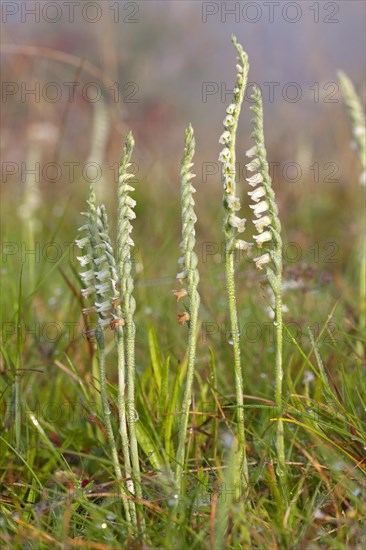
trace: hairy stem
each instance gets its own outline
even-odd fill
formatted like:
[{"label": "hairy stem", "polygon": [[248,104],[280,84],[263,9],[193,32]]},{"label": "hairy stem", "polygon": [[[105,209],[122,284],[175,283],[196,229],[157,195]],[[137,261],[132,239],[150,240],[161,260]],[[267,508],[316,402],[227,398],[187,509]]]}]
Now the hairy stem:
[{"label": "hairy stem", "polygon": [[190,319],[188,347],[188,356],[187,371],[184,395],[180,420],[179,439],[178,447],[176,455],[176,468],[175,477],[178,494],[181,494],[182,486],[182,477],[185,458],[185,454],[186,434],[188,425],[189,415],[192,397],[192,388],[194,377],[194,369],[196,353],[197,323],[199,304],[199,297],[192,276],[190,276],[189,291],[189,295],[191,296]]},{"label": "hairy stem", "polygon": [[[125,350],[124,349],[123,332],[120,326],[116,328],[117,337],[118,370],[118,398],[119,420],[119,428],[122,444],[122,449],[124,460],[125,471],[127,479],[126,484],[127,488],[133,496],[135,493],[135,489],[134,482],[132,478],[132,472],[130,454],[130,448],[126,416],[126,400],[125,396],[126,386]],[[129,500],[129,505],[131,518],[133,525],[137,524],[136,508],[133,500]]]},{"label": "hairy stem", "polygon": [[141,479],[136,428],[135,384],[135,326],[132,315],[128,309],[126,309],[126,328],[125,332],[126,336],[127,375],[127,422],[130,436],[131,454],[131,462],[135,485],[135,489],[137,498],[141,499],[142,497]]},{"label": "hairy stem", "polygon": [[277,276],[278,280],[277,288],[280,289],[275,292],[275,316],[276,338],[275,378],[275,401],[279,418],[277,423],[276,444],[278,457],[279,471],[279,475],[284,475],[286,470],[285,463],[284,436],[284,431],[282,417],[282,410],[283,412],[282,401],[283,373],[282,355],[283,341],[282,301],[281,290],[281,274]]},{"label": "hairy stem", "polygon": [[240,335],[237,311],[235,283],[234,252],[227,249],[225,258],[226,262],[226,277],[231,327],[231,335],[233,344],[234,360],[236,399],[236,403],[237,407],[236,411],[238,426],[238,445],[239,467],[239,473],[245,489],[248,487],[249,478],[246,451],[245,422],[244,403],[243,387],[244,383],[241,363],[240,340]]},{"label": "hairy stem", "polygon": [[[105,339],[103,331],[97,328],[96,333],[98,352],[98,361],[101,395],[103,411],[103,418],[111,453],[112,461],[114,468],[116,477],[119,482],[121,487],[123,487],[122,480],[122,474],[119,462],[115,439],[110,416],[111,414],[108,398],[107,389],[105,358]],[[125,492],[122,496],[124,509],[127,521],[131,521],[129,504],[126,498]]]}]

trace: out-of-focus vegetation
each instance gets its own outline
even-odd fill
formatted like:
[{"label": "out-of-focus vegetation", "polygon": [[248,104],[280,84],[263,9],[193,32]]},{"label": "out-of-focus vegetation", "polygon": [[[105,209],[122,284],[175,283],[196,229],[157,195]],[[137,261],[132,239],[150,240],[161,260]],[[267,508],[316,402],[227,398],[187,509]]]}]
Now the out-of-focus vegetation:
[{"label": "out-of-focus vegetation", "polygon": [[[363,100],[365,96],[363,2],[329,2],[340,8],[332,17],[339,22],[324,23],[331,12],[315,1],[313,12],[302,2],[302,19],[290,24],[280,15],[271,24],[264,12],[257,24],[228,17],[223,23],[220,12],[202,22],[204,2],[123,2],[118,24],[113,21],[112,2],[101,2],[103,17],[93,25],[77,14],[72,24],[65,15],[56,25],[18,16],[2,25],[1,542],[8,548],[118,548],[141,544],[128,537],[119,498],[116,497],[94,376],[94,344],[86,339],[74,242],[92,168],[86,163],[96,162],[100,178],[96,184],[97,197],[105,202],[112,216],[110,220],[113,235],[116,230],[117,165],[126,130],[132,128],[135,141],[137,219],[134,222],[138,375],[138,410],[142,441],[143,509],[146,515],[145,547],[170,547],[172,537],[180,537],[182,548],[363,548],[364,433],[365,392],[364,357],[358,352],[366,337],[358,332],[360,250],[364,242],[364,189],[359,184],[360,165],[351,146],[351,129],[337,84],[336,69],[345,69]],[[254,81],[262,85],[268,155],[283,229],[286,324],[285,336],[285,427],[290,476],[286,509],[274,478],[273,407],[273,324],[268,309],[269,293],[248,259],[240,259],[236,268],[249,437],[248,457],[252,487],[247,503],[236,502],[231,491],[230,444],[234,423],[232,348],[229,344],[222,238],[222,192],[217,140],[233,80],[229,37],[233,31],[249,53]],[[178,410],[185,360],[186,332],[176,323],[176,304],[172,293],[180,249],[179,165],[183,147],[183,132],[189,121],[196,129],[197,238],[201,274],[201,329],[191,419],[186,517],[181,525],[175,525],[171,512],[175,502],[165,452],[171,457],[178,431]],[[237,149],[244,210],[250,216],[246,195],[244,152],[250,145],[250,113],[247,99],[239,126]],[[116,400],[115,352],[107,353],[111,401]],[[21,434],[14,433],[15,385],[21,388]],[[158,378],[170,357],[169,384],[163,403]],[[137,7],[136,22],[122,22]],[[316,5],[319,4],[319,23],[314,21]],[[103,92],[97,102],[87,98]],[[155,411],[164,410],[163,423]]]}]

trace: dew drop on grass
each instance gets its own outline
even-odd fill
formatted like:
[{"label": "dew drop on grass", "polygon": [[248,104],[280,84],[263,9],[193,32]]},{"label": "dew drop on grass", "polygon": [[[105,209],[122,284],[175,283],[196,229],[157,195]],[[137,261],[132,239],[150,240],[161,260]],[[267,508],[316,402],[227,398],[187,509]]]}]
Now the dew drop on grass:
[{"label": "dew drop on grass", "polygon": [[36,417],[32,414],[30,416],[31,420],[34,425],[35,426],[39,426],[39,423]]},{"label": "dew drop on grass", "polygon": [[224,447],[230,449],[234,445],[235,441],[234,437],[233,436],[230,432],[226,431],[222,433],[221,438],[222,443]]},{"label": "dew drop on grass", "polygon": [[325,518],[325,516],[323,512],[319,509],[317,508],[314,512],[313,516],[315,520],[316,519],[320,519],[320,520]]},{"label": "dew drop on grass", "polygon": [[168,505],[169,507],[173,507],[176,503],[178,499],[178,494],[174,494],[168,501]]},{"label": "dew drop on grass", "polygon": [[274,321],[274,326],[277,326],[275,327],[279,326],[279,323],[277,321]]},{"label": "dew drop on grass", "polygon": [[234,341],[231,339],[229,339],[228,342],[229,345],[234,345]]}]

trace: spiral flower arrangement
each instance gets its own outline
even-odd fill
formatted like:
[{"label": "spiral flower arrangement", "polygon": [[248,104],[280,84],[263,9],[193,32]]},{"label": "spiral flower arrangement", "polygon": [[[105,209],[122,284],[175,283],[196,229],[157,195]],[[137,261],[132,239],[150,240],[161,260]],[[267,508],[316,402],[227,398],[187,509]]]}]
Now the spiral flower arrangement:
[{"label": "spiral flower arrangement", "polygon": [[[122,481],[122,473],[118,458],[115,438],[110,418],[111,412],[108,400],[105,361],[105,329],[110,328],[116,331],[118,362],[118,393],[119,429],[121,437],[126,481],[125,491],[142,498],[136,431],[135,388],[135,327],[133,318],[135,310],[135,301],[132,294],[134,285],[131,269],[131,249],[134,245],[131,235],[132,229],[131,220],[136,217],[133,209],[136,203],[128,194],[135,189],[127,183],[134,175],[128,172],[133,148],[133,138],[130,132],[126,139],[126,143],[120,164],[118,188],[118,215],[117,246],[115,251],[109,234],[107,213],[104,205],[97,206],[93,184],[89,185],[88,212],[82,213],[87,219],[87,223],[78,230],[87,234],[76,240],[76,245],[86,252],[77,258],[82,268],[88,266],[87,270],[79,273],[84,286],[80,294],[86,298],[94,295],[94,304],[82,310],[85,315],[97,314],[97,322],[96,329],[88,332],[95,334],[98,351],[98,362],[104,423],[111,449],[113,462],[117,479]],[[135,502],[131,499],[124,498],[126,519],[134,525],[138,525]]]},{"label": "spiral flower arrangement", "polygon": [[251,136],[256,144],[246,152],[247,157],[252,160],[246,165],[247,171],[255,173],[246,180],[253,189],[247,193],[254,204],[249,205],[254,215],[253,223],[258,234],[253,237],[258,247],[263,249],[263,253],[255,259],[256,267],[260,270],[266,269],[267,277],[275,298],[276,357],[275,378],[275,398],[278,414],[276,442],[279,466],[278,471],[279,475],[285,475],[285,460],[283,423],[281,419],[282,413],[282,381],[283,377],[282,354],[282,334],[283,330],[282,313],[282,250],[281,227],[278,210],[275,200],[275,196],[269,171],[264,140],[263,123],[263,107],[260,89],[254,86],[252,97],[254,104],[251,108],[254,114],[253,122],[254,130]]},{"label": "spiral flower arrangement", "polygon": [[[361,167],[361,172],[359,180],[360,184],[366,186],[366,126],[365,115],[360,101],[352,82],[345,73],[339,71],[338,76],[341,91],[343,95],[348,111],[351,122],[354,144],[356,148]],[[359,279],[359,301],[360,305],[358,322],[361,339],[356,342],[356,349],[359,356],[364,359],[366,352],[365,345],[362,340],[366,332],[366,253],[364,235],[362,240],[360,253],[361,257]],[[365,227],[363,222],[363,235]]]},{"label": "spiral flower arrangement", "polygon": [[356,146],[361,166],[360,185],[366,185],[366,124],[365,115],[359,98],[351,81],[346,74],[341,71],[339,71],[338,76],[340,87],[342,93],[348,110],[352,125],[352,131],[354,142]]},{"label": "spiral flower arrangement", "polygon": [[192,195],[196,192],[191,182],[195,175],[190,171],[195,150],[195,139],[191,124],[185,132],[185,148],[180,171],[181,191],[182,233],[181,251],[183,255],[178,261],[181,270],[176,277],[182,284],[186,283],[188,287],[174,292],[177,300],[187,297],[188,301],[188,311],[178,314],[178,322],[183,326],[186,322],[189,327],[187,372],[180,422],[178,448],[176,455],[176,469],[175,476],[176,486],[179,495],[182,489],[182,476],[185,460],[185,446],[192,395],[192,389],[194,374],[194,368],[196,352],[197,324],[198,311],[200,302],[200,296],[197,289],[199,281],[198,258],[195,252],[195,225],[197,218],[194,209],[195,202]]},{"label": "spiral flower arrangement", "polygon": [[[94,303],[83,310],[84,314],[97,314],[96,338],[103,414],[117,479],[121,482],[122,478],[110,417],[111,413],[108,401],[105,364],[105,328],[115,330],[118,362],[118,394],[119,430],[121,438],[126,482],[124,504],[127,519],[133,526],[144,525],[139,509],[142,493],[136,424],[135,393],[135,330],[134,315],[136,307],[132,266],[132,222],[136,217],[135,210],[136,202],[130,195],[135,189],[130,183],[134,176],[130,171],[134,140],[130,131],[126,138],[119,166],[117,239],[115,249],[109,234],[108,219],[104,204],[97,207],[93,184],[89,186],[87,222],[80,230],[87,233],[75,242],[86,252],[78,258],[83,270],[80,275],[84,285],[82,295],[86,298],[94,296]],[[278,462],[278,475],[285,476],[284,434],[282,416],[282,381],[283,377],[282,356],[282,251],[281,226],[268,166],[263,129],[263,108],[260,90],[254,86],[253,96],[253,146],[245,153],[249,160],[245,168],[253,174],[246,178],[251,189],[248,193],[255,231],[252,244],[239,237],[246,231],[246,219],[240,216],[241,205],[237,190],[236,173],[236,140],[239,118],[247,82],[249,67],[247,55],[233,35],[232,40],[237,52],[236,79],[233,100],[226,109],[223,132],[218,140],[222,147],[219,157],[222,167],[225,250],[225,270],[231,331],[230,342],[233,346],[236,399],[237,443],[235,450],[235,475],[240,494],[248,494],[249,486],[244,408],[244,379],[241,358],[239,325],[236,299],[235,276],[235,251],[240,250],[248,253],[254,245],[262,251],[254,261],[259,270],[265,270],[274,298],[274,312],[276,332],[275,399],[278,412],[276,439]],[[182,231],[181,254],[177,278],[182,288],[173,291],[178,303],[185,303],[184,310],[179,312],[177,318],[179,325],[188,327],[187,368],[180,418],[178,441],[175,459],[175,486],[178,496],[175,509],[184,494],[183,472],[187,459],[185,450],[195,368],[200,295],[198,291],[199,277],[195,225],[197,221],[192,180],[195,176],[192,170],[196,142],[191,124],[185,131],[185,147],[180,170]],[[359,125],[361,116],[353,114]]]},{"label": "spiral flower arrangement", "polygon": [[[98,354],[98,365],[100,389],[104,423],[110,447],[112,459],[116,477],[122,486],[125,494],[126,489],[122,483],[123,476],[119,462],[115,438],[111,420],[111,411],[108,399],[105,357],[105,339],[104,330],[111,326],[113,302],[117,297],[116,281],[117,277],[115,269],[110,265],[107,254],[110,252],[100,239],[101,235],[106,240],[108,240],[104,207],[97,208],[95,198],[94,185],[90,183],[87,203],[88,211],[81,214],[87,218],[87,223],[78,230],[86,235],[74,241],[78,247],[84,250],[84,254],[78,257],[81,267],[89,266],[87,270],[79,273],[85,288],[80,292],[85,298],[94,295],[94,304],[82,310],[85,315],[97,313],[97,325],[93,332],[96,338]],[[123,501],[126,518],[130,522],[130,506],[123,493]]]},{"label": "spiral flower arrangement", "polygon": [[233,35],[232,40],[238,54],[237,75],[234,90],[234,100],[227,108],[224,120],[224,130],[218,142],[224,146],[219,156],[222,166],[222,177],[224,190],[223,203],[225,212],[224,221],[226,278],[232,338],[234,355],[234,362],[238,432],[238,442],[239,482],[244,488],[248,487],[249,479],[246,452],[245,421],[244,416],[243,376],[240,352],[239,327],[236,300],[234,258],[236,249],[248,251],[252,245],[242,239],[238,239],[238,235],[244,232],[246,219],[240,218],[237,214],[241,207],[236,191],[236,154],[235,147],[238,122],[246,86],[249,68],[248,58],[241,45],[237,43],[236,39]]},{"label": "spiral flower arrangement", "polygon": [[[129,195],[136,189],[128,183],[135,176],[129,171],[134,144],[134,140],[131,131],[126,136],[125,145],[120,162],[118,185],[118,215],[117,238],[117,266],[121,289],[123,321],[125,325],[123,330],[124,342],[124,352],[119,346],[119,362],[123,374],[120,379],[120,396],[124,399],[125,380],[127,384],[127,398],[126,407],[132,472],[136,497],[142,499],[141,479],[136,428],[135,385],[136,370],[135,365],[135,336],[136,330],[134,320],[136,305],[135,299],[133,295],[134,283],[132,272],[132,257],[131,250],[134,245],[131,235],[133,228],[131,221],[137,217],[134,211],[137,202]],[[125,378],[124,371],[125,365],[127,370]]]},{"label": "spiral flower arrangement", "polygon": [[[100,205],[97,209],[97,218],[98,234],[100,242],[99,246],[108,264],[110,272],[110,285],[112,293],[110,300],[113,310],[111,314],[112,318],[110,324],[111,328],[115,330],[117,343],[118,365],[118,399],[119,421],[119,429],[121,437],[124,462],[124,471],[126,479],[126,487],[133,496],[135,493],[135,486],[132,477],[132,472],[130,452],[130,445],[127,427],[126,410],[126,374],[125,359],[124,336],[123,328],[125,324],[122,316],[121,299],[120,294],[117,288],[120,284],[115,257],[115,254],[109,234],[109,230],[107,214],[104,205]],[[133,524],[136,525],[137,521],[135,504],[133,500],[129,500],[128,502],[131,519]],[[107,283],[104,283],[106,292],[108,287]]]}]

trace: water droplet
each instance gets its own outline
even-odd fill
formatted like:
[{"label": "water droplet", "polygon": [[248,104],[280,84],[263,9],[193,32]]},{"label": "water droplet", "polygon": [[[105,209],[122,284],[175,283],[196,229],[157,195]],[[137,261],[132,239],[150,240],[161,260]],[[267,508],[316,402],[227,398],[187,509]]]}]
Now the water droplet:
[{"label": "water droplet", "polygon": [[320,520],[325,518],[325,517],[324,513],[321,510],[317,509],[315,510],[313,515],[314,519],[320,519]]},{"label": "water droplet", "polygon": [[229,339],[228,342],[229,345],[234,345],[234,341],[231,339]]},{"label": "water droplet", "polygon": [[277,326],[275,327],[279,326],[279,323],[277,321],[274,321],[274,326]]},{"label": "water droplet", "polygon": [[179,497],[178,498],[178,494],[174,494],[168,501],[168,506],[172,507],[175,506],[176,503]]},{"label": "water droplet", "polygon": [[39,423],[36,417],[32,414],[30,414],[30,417],[32,422],[35,426],[39,426]]},{"label": "water droplet", "polygon": [[221,439],[223,446],[230,449],[234,445],[235,441],[235,439],[231,433],[227,431],[226,431],[222,433],[221,438]]},{"label": "water droplet", "polygon": [[310,371],[305,371],[303,377],[303,382],[305,383],[309,383],[314,380],[315,380],[315,375]]}]

